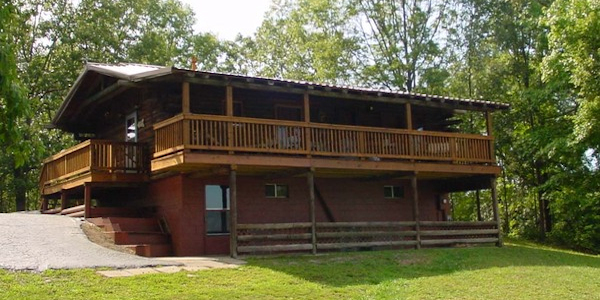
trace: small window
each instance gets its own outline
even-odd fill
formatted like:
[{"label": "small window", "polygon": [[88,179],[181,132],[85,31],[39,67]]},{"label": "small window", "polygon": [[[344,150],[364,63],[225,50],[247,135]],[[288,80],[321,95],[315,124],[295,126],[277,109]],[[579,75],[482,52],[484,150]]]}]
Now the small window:
[{"label": "small window", "polygon": [[266,185],[265,186],[265,196],[268,198],[288,198],[289,194],[288,185],[268,184]]},{"label": "small window", "polygon": [[400,186],[384,186],[384,197],[387,198],[403,198],[404,196],[404,191],[402,187]]}]

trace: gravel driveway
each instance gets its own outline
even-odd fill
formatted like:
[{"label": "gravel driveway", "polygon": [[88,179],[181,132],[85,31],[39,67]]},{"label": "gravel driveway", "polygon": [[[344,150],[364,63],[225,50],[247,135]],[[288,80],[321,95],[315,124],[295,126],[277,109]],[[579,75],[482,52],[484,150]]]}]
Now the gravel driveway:
[{"label": "gravel driveway", "polygon": [[[63,216],[47,215],[31,213],[20,213],[0,214],[0,268],[12,270],[25,270],[42,271],[48,269],[94,268],[99,267],[128,268],[162,265],[171,265],[164,261],[141,257],[111,250],[100,246],[89,241],[80,227],[82,220]],[[179,263],[171,263],[175,265]]]}]

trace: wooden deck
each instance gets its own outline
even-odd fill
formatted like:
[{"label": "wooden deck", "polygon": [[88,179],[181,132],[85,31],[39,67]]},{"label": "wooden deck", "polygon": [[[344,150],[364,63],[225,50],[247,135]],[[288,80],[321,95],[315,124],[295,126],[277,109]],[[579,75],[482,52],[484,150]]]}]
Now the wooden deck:
[{"label": "wooden deck", "polygon": [[83,185],[88,182],[117,182],[121,183],[134,182],[140,182],[146,180],[148,176],[148,160],[143,145],[136,143],[120,142],[101,140],[89,140],[61,152],[45,160],[41,171],[39,184],[42,195],[47,195],[59,192],[63,189],[68,189]]},{"label": "wooden deck", "polygon": [[[279,165],[304,166],[299,160],[310,158],[313,162],[321,159],[325,165],[337,162],[357,160],[367,168],[373,168],[372,164],[382,165],[386,163],[403,163],[444,164],[448,166],[458,166],[468,169],[480,167],[489,168],[482,173],[493,173],[498,171],[495,165],[495,161],[492,136],[411,130],[339,125],[212,115],[181,114],[155,125],[155,148],[152,172],[186,163],[206,164],[212,161],[223,164],[244,164],[244,161],[252,161],[257,165],[269,165],[269,161],[276,155]],[[455,168],[446,168],[448,173],[454,172]],[[194,152],[198,155],[181,154]],[[241,162],[236,161],[245,155]],[[386,168],[392,170],[396,167]]]}]

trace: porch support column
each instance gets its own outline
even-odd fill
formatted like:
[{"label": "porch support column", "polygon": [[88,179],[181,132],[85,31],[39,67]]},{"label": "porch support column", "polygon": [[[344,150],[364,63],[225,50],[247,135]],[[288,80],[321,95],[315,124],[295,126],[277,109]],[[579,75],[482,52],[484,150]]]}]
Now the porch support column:
[{"label": "porch support column", "polygon": [[310,154],[312,149],[311,140],[311,134],[309,125],[310,123],[310,99],[309,95],[307,91],[305,91],[303,96],[304,118],[305,125],[306,125],[304,134],[305,136],[305,142],[306,150],[308,154],[307,156],[310,157],[312,156]]},{"label": "porch support column", "polygon": [[84,186],[84,217],[86,218],[90,218],[91,216],[91,185],[87,183],[85,183]]},{"label": "porch support column", "polygon": [[67,201],[68,203],[67,192],[65,190],[61,190],[61,210],[63,210],[67,208]]},{"label": "porch support column", "polygon": [[412,122],[412,113],[411,104],[409,103],[405,103],[406,121],[408,131],[413,129]]},{"label": "porch support column", "polygon": [[411,177],[411,184],[413,199],[413,213],[415,224],[415,228],[416,234],[415,238],[417,243],[416,245],[416,249],[420,249],[421,245],[420,228],[419,205],[418,197],[418,193],[417,176],[416,178],[417,173],[415,172]]},{"label": "porch support column", "polygon": [[[226,87],[226,115],[229,117],[233,117],[233,88],[229,83]],[[234,148],[233,147],[233,121],[232,123],[231,120],[227,123],[227,140],[228,138],[227,144],[230,149]],[[234,153],[231,149],[228,154],[232,154]]]},{"label": "porch support column", "polygon": [[[407,130],[413,130],[412,117],[412,111],[411,104],[407,102],[406,104],[405,102],[405,110],[406,124]],[[413,140],[414,138],[413,136],[409,136],[409,141],[408,139],[409,147],[409,157],[411,158],[411,162],[414,162],[413,156],[414,156],[415,149],[414,148],[414,144],[415,144]]]},{"label": "porch support column", "polygon": [[307,174],[307,181],[309,189],[310,214],[311,230],[311,234],[312,254],[316,254],[317,250],[316,241],[316,223],[315,204],[315,200],[314,177],[314,170],[312,167]]},{"label": "porch support column", "polygon": [[230,248],[231,258],[237,258],[238,255],[237,250],[237,176],[236,172],[237,166],[232,164],[229,176],[230,202]]},{"label": "porch support column", "polygon": [[185,80],[182,84],[182,113],[186,114],[191,112],[190,111],[190,83],[186,81]]},{"label": "porch support column", "polygon": [[46,196],[42,196],[42,201],[40,209],[41,212],[48,210],[48,203],[49,201],[47,197]]},{"label": "porch support column", "polygon": [[497,244],[498,248],[503,246],[501,229],[501,223],[499,215],[498,202],[497,198],[496,177],[490,177],[491,194],[493,205],[493,213],[494,221],[496,222],[498,230],[498,240]]},{"label": "porch support column", "polygon": [[490,138],[489,141],[490,160],[494,163],[496,162],[495,157],[495,152],[493,134],[493,120],[491,111],[487,111],[485,112],[486,124],[486,129],[488,138]]}]

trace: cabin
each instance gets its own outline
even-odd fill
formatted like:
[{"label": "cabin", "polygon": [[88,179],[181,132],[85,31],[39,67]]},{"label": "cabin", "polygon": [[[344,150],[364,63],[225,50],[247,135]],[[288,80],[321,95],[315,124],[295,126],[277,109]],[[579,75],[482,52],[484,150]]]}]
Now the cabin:
[{"label": "cabin", "polygon": [[[191,69],[125,63],[117,64],[87,63],[51,122],[52,127],[72,134],[81,143],[45,159],[40,175],[41,211],[85,218],[103,228],[113,241],[145,256],[185,256],[227,254],[235,257],[242,254],[294,252],[316,253],[330,251],[432,247],[484,243],[502,245],[495,182],[501,170],[495,161],[492,116],[493,111],[508,109],[504,103],[403,92],[199,71]],[[493,219],[470,222],[451,221],[449,192],[490,189]],[[487,122],[487,130],[479,134],[458,132],[456,116],[467,111],[479,112]]]}]

